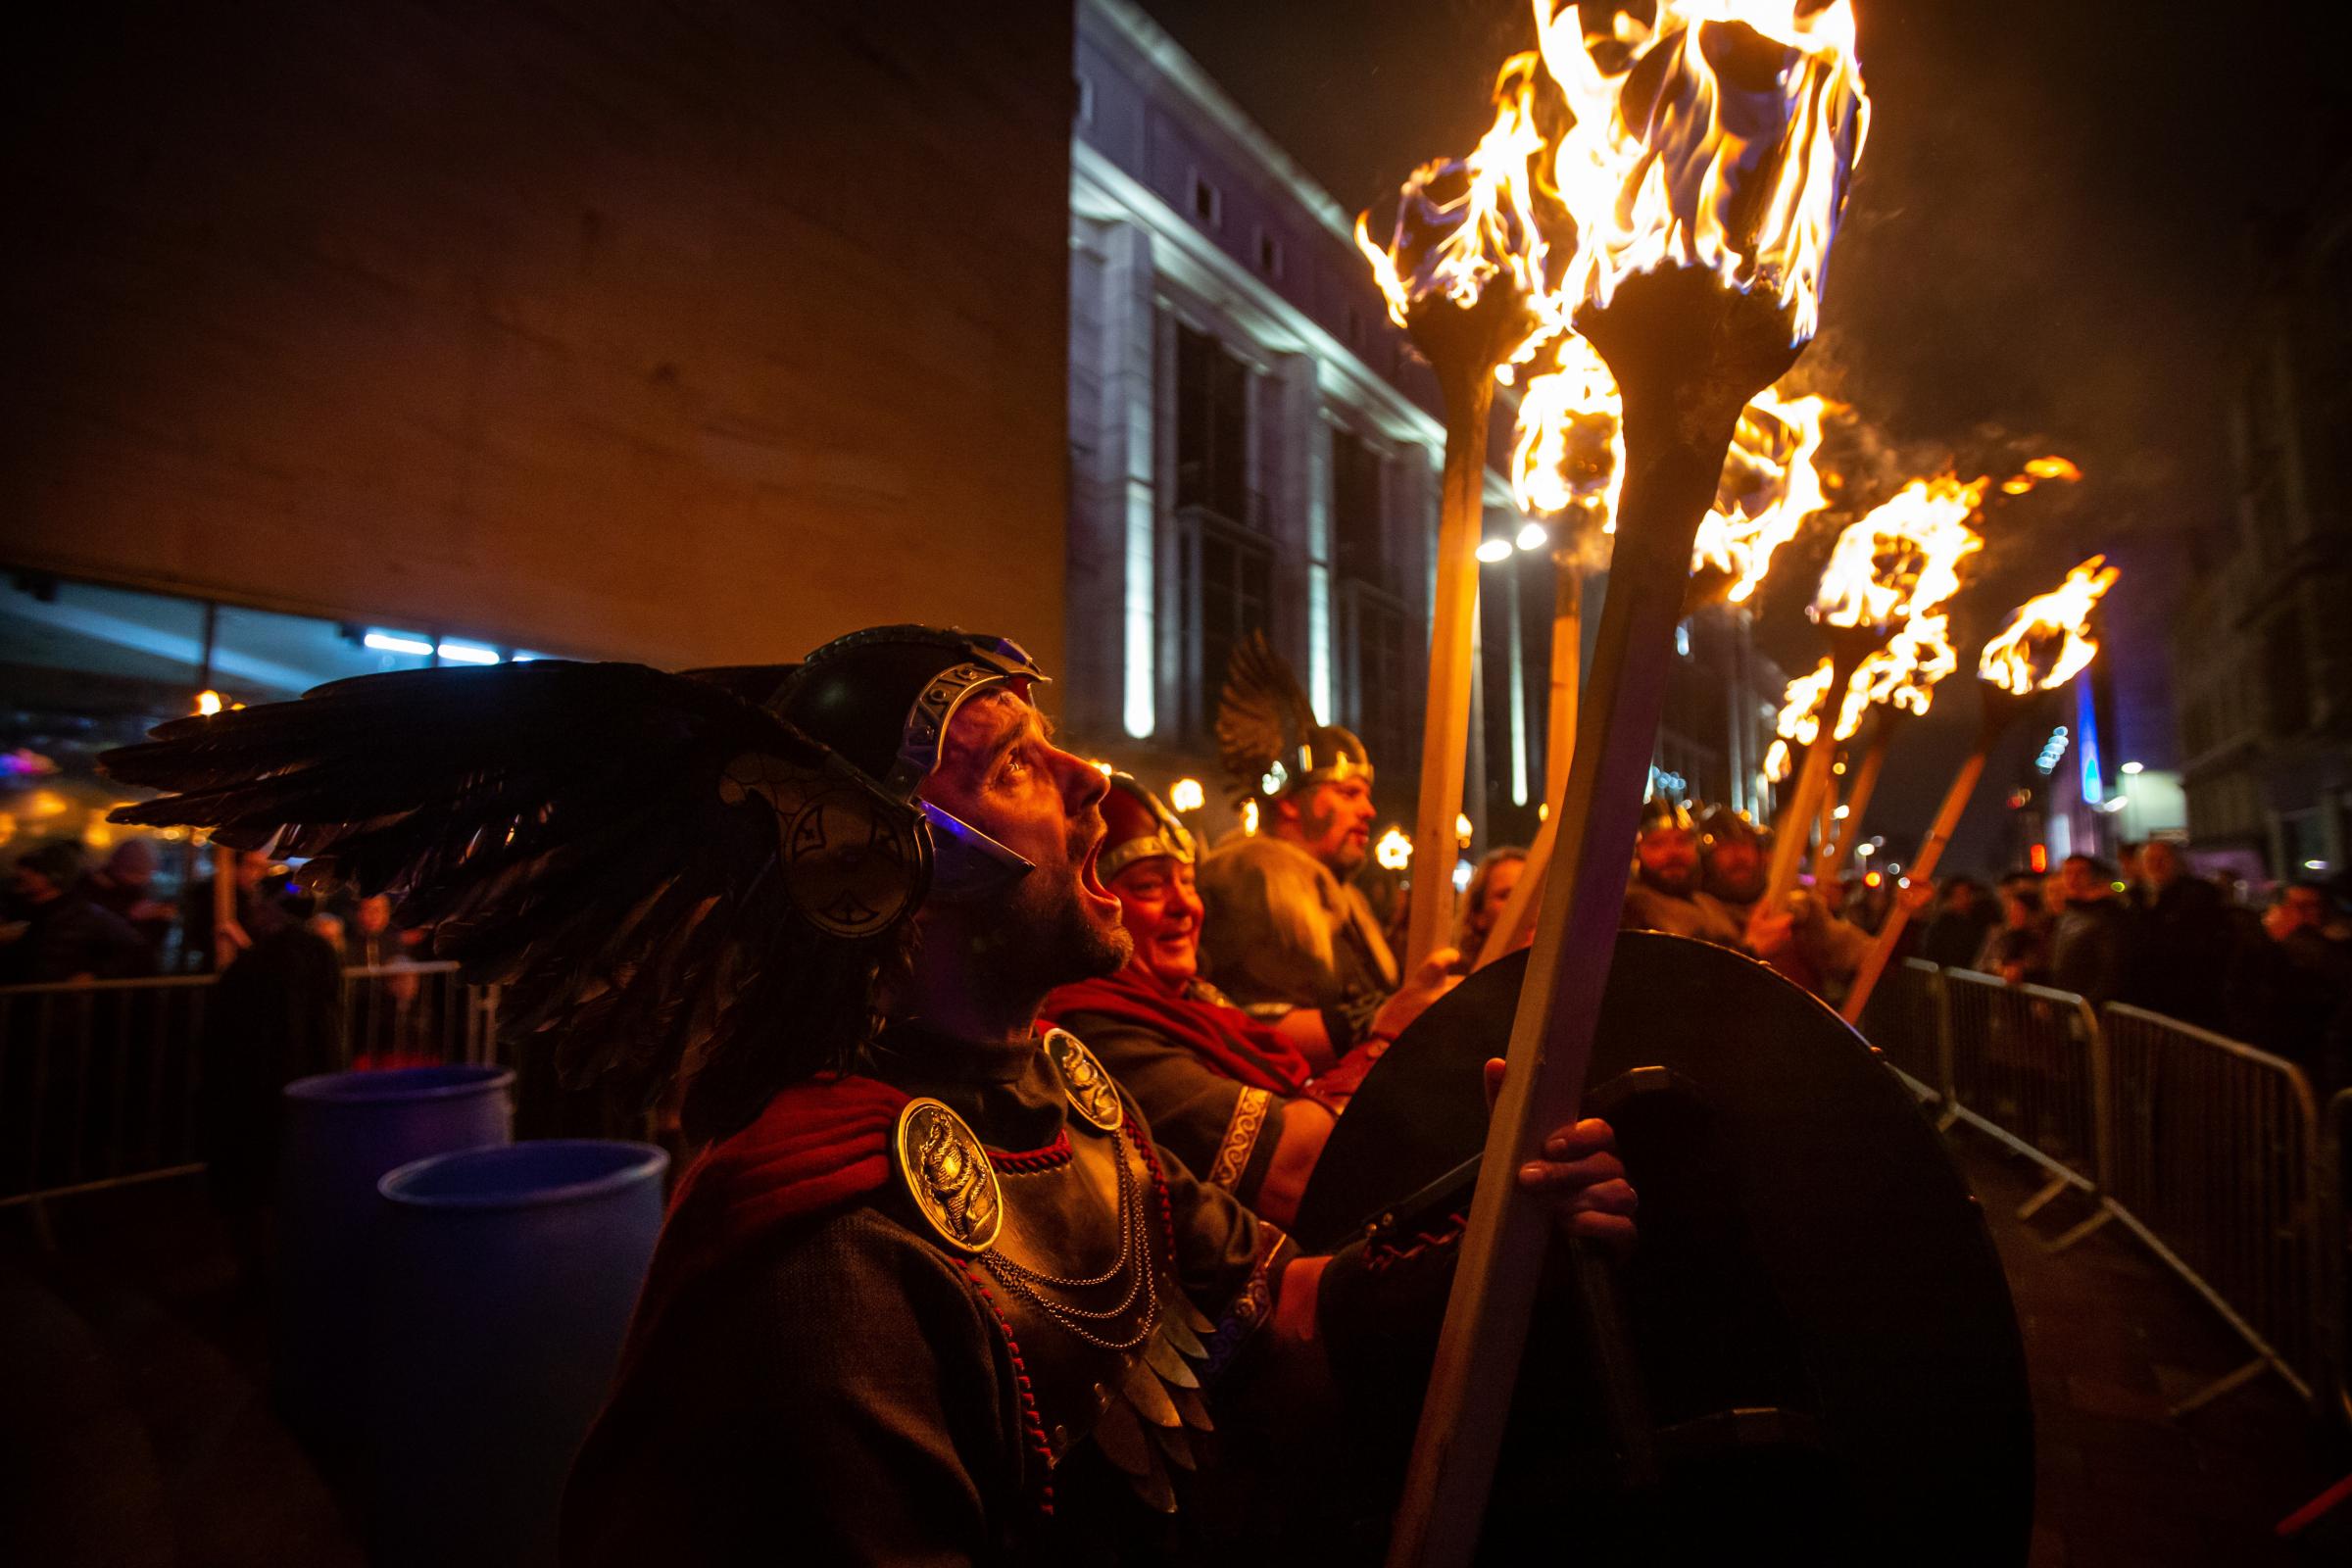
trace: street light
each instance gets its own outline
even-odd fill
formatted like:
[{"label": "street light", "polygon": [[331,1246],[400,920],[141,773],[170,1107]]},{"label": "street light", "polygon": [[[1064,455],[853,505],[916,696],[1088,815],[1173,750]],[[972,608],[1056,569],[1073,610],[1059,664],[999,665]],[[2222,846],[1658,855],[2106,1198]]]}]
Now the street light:
[{"label": "street light", "polygon": [[2126,775],[2137,775],[2144,771],[2144,764],[2136,760],[2123,762],[2121,772]]},{"label": "street light", "polygon": [[1492,537],[1482,540],[1476,551],[1476,557],[1480,562],[1492,564],[1508,560],[1512,553],[1512,546],[1509,540],[1498,537]]},{"label": "street light", "polygon": [[1551,543],[1549,531],[1544,523],[1531,519],[1522,526],[1516,538],[1517,547],[1520,551],[1529,552],[1544,549]]}]

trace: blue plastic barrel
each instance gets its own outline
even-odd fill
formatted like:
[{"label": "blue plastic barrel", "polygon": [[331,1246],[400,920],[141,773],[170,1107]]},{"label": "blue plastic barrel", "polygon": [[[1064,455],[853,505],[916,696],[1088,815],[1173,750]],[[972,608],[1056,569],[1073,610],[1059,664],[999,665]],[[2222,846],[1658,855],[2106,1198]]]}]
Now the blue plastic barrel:
[{"label": "blue plastic barrel", "polygon": [[571,1460],[604,1400],[662,1220],[667,1153],[646,1143],[547,1139],[419,1160],[383,1178],[382,1269],[375,1299],[373,1395],[370,1400],[372,1557],[380,1567],[552,1563],[561,1492]]},{"label": "blue plastic barrel", "polygon": [[514,1072],[496,1065],[449,1065],[313,1076],[286,1085],[279,1183],[278,1318],[272,1348],[277,1399],[292,1425],[318,1447],[348,1447],[358,1437],[367,1391],[366,1353],[380,1179],[388,1172],[427,1155],[512,1142]]}]

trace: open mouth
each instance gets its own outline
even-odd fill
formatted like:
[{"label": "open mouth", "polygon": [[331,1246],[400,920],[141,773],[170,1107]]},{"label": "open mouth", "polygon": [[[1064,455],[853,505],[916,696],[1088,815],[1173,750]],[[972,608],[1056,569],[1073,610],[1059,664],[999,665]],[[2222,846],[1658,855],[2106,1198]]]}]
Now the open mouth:
[{"label": "open mouth", "polygon": [[1113,908],[1118,907],[1118,900],[1104,887],[1098,874],[1098,863],[1102,847],[1106,840],[1106,832],[1099,832],[1079,862],[1079,884],[1085,894]]}]

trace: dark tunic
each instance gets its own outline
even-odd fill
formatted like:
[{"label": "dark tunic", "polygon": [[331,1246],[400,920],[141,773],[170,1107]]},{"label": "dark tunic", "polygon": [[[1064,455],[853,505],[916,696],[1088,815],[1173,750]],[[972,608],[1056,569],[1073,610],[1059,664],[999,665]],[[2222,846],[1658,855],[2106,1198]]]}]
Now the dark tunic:
[{"label": "dark tunic", "polygon": [[1206,910],[1200,952],[1203,973],[1240,1006],[1266,1017],[1302,1005],[1322,1009],[1333,1045],[1345,1049],[1365,1039],[1373,1016],[1399,985],[1399,970],[1369,902],[1352,882],[1344,883],[1303,849],[1262,833],[1233,842],[1205,858],[1199,866],[1199,890]]},{"label": "dark tunic", "polygon": [[[674,1296],[639,1345],[575,1467],[564,1507],[564,1561],[574,1564],[792,1562],[1155,1561],[1179,1555],[1202,1509],[1159,1513],[1108,1454],[1134,1436],[1133,1417],[1117,1391],[1138,1371],[1139,1352],[1103,1348],[1125,1337],[1141,1308],[1069,1323],[1050,1319],[1000,1274],[950,1247],[920,1219],[894,1177],[843,1205],[768,1232]],[[954,1107],[993,1153],[1007,1215],[1002,1250],[1037,1274],[1082,1283],[1123,1254],[1124,1207],[1109,1174],[1123,1159],[1143,1196],[1141,1241],[1157,1266],[1162,1313],[1185,1312],[1170,1284],[1211,1321],[1204,1382],[1235,1361],[1271,1310],[1289,1244],[1152,1142],[1131,1101],[1126,1130],[1106,1134],[1073,1112],[1059,1072],[1035,1046],[980,1046],[899,1032],[860,1068],[866,1076]],[[1113,1298],[1045,1288],[1051,1299],[1113,1305]]]}]

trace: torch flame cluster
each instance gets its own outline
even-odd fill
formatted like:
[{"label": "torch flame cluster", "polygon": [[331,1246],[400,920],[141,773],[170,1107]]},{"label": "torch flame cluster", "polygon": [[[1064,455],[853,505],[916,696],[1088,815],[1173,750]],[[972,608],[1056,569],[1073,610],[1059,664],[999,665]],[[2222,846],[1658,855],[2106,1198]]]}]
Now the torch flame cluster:
[{"label": "torch flame cluster", "polygon": [[1982,547],[1983,541],[1967,523],[1981,504],[1989,480],[1961,483],[1949,475],[1916,480],[1847,528],[1837,541],[1808,613],[1818,622],[1842,627],[1888,628],[1934,609],[1957,590],[1959,562]]},{"label": "torch flame cluster", "polygon": [[2071,570],[2059,588],[2029,600],[2012,612],[2001,631],[1986,644],[1979,661],[1979,676],[2000,689],[2019,696],[2060,688],[2090,663],[2099,646],[2089,635],[2088,622],[2093,608],[2118,578],[2118,568],[2105,564],[2104,555],[2093,557]]},{"label": "torch flame cluster", "polygon": [[[1582,7],[1534,0],[1537,48],[1507,60],[1495,81],[1495,120],[1469,157],[1426,164],[1405,183],[1390,244],[1376,244],[1362,216],[1355,235],[1397,324],[1428,299],[1466,309],[1499,286],[1524,306],[1526,329],[1496,374],[1522,387],[1512,479],[1520,507],[1544,515],[1575,512],[1599,532],[1611,531],[1624,469],[1619,389],[1573,322],[1580,310],[1605,307],[1626,277],[1661,268],[1706,268],[1734,289],[1768,292],[1787,313],[1793,344],[1814,335],[1823,268],[1869,122],[1848,0],[1658,0],[1649,21],[1613,11],[1603,30],[1586,31]],[[1692,564],[1725,573],[1734,603],[1750,597],[1777,548],[1822,504],[1814,463],[1823,404],[1766,394],[1742,420],[1729,494],[1705,525]]]}]

